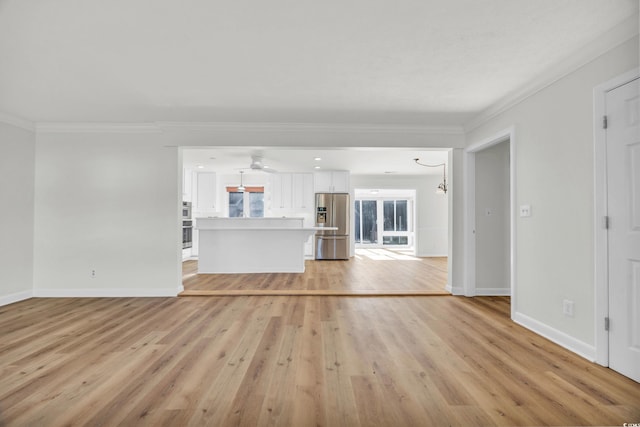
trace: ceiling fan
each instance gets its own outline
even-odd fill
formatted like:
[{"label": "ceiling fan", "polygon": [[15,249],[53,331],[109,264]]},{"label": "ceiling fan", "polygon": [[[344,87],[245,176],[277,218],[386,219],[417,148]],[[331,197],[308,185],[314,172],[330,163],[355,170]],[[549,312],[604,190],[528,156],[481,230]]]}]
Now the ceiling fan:
[{"label": "ceiling fan", "polygon": [[277,171],[264,164],[261,156],[253,155],[251,157],[252,161],[249,167],[252,170],[256,170],[265,172],[270,173],[276,173]]}]

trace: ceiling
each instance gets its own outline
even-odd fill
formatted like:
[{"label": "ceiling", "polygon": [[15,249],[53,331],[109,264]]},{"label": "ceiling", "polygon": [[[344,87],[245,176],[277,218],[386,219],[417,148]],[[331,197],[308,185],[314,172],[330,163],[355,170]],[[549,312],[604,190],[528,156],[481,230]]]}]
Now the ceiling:
[{"label": "ceiling", "polygon": [[0,112],[35,122],[128,123],[167,121],[318,123],[358,123],[443,126],[459,126],[629,18],[638,14],[638,0],[323,0],[231,0],[134,0],[87,1],[83,0],[0,0]]},{"label": "ceiling", "polygon": [[[521,90],[567,58],[638,16],[638,0],[323,0],[191,0],[121,0],[99,1],[75,0],[0,0],[0,113],[38,123],[145,123],[154,122],[261,123],[452,127],[460,128],[486,109]],[[442,163],[447,152],[398,150],[228,149],[185,150],[185,165],[227,173],[249,165],[252,153],[264,156],[265,163],[280,171],[312,171],[318,162],[323,169],[349,169],[355,174],[379,174],[392,171],[404,174],[437,173],[441,170],[416,166],[411,159],[418,157],[429,163]]]}]

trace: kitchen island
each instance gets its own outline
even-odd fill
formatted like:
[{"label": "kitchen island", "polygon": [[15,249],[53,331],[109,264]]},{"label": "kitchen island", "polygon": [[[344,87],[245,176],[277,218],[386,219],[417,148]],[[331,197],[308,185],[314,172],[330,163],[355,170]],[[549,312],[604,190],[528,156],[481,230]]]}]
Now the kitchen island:
[{"label": "kitchen island", "polygon": [[196,228],[199,232],[198,253],[198,274],[227,273],[303,273],[305,269],[304,243],[317,231],[328,228],[316,227],[303,227],[303,218],[286,218],[196,218]]}]

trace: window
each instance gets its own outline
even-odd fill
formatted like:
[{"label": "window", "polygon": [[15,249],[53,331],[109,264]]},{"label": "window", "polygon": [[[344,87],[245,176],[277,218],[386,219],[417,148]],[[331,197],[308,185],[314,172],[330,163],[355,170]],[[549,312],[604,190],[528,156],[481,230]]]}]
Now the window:
[{"label": "window", "polygon": [[250,217],[255,218],[260,217],[264,217],[264,187],[246,187],[245,192],[238,192],[236,187],[227,187],[228,197],[228,217]]},{"label": "window", "polygon": [[384,220],[384,231],[408,231],[407,204],[407,200],[387,200],[383,202]]},{"label": "window", "polygon": [[361,243],[373,244],[378,243],[377,216],[377,200],[356,200],[355,205],[355,228],[356,230],[355,243]]},{"label": "window", "polygon": [[248,192],[249,198],[249,217],[264,217],[264,192]]},{"label": "window", "polygon": [[[414,199],[388,199],[382,198],[370,200],[362,198],[356,199],[354,208],[355,214],[355,244],[371,246],[408,246],[412,244],[413,236],[412,212],[411,207]],[[378,218],[383,219],[378,222]]]},{"label": "window", "polygon": [[244,217],[244,193],[236,192],[228,192],[229,202],[229,217]]}]

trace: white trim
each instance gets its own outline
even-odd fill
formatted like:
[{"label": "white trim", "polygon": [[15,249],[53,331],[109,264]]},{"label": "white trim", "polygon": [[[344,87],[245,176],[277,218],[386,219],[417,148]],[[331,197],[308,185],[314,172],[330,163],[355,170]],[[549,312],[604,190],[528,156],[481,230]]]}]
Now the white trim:
[{"label": "white trim", "polygon": [[595,361],[595,347],[577,339],[563,332],[553,328],[530,317],[518,312],[516,312],[513,319],[516,323],[571,351],[592,362]]},{"label": "white trim", "polygon": [[589,63],[611,50],[638,35],[638,18],[637,14],[630,17],[606,33],[591,41],[569,57],[552,67],[537,78],[531,81],[519,90],[513,92],[489,107],[469,121],[464,124],[465,131],[469,132],[542,90]]},{"label": "white trim", "polygon": [[490,288],[485,288],[477,287],[475,290],[475,296],[510,296],[511,292],[509,288],[498,287]]},{"label": "white trim", "polygon": [[465,238],[464,257],[464,289],[465,295],[470,296],[476,295],[475,266],[476,257],[475,236],[475,155],[478,152],[508,140],[510,152],[510,280],[511,314],[513,318],[517,305],[517,288],[516,284],[517,276],[516,253],[517,235],[516,221],[517,217],[516,158],[516,128],[512,126],[497,133],[492,136],[471,145],[466,149],[463,163],[465,180],[464,205],[466,207],[464,221]]},{"label": "white trim", "polygon": [[5,113],[0,112],[0,123],[11,125],[25,130],[31,131],[35,131],[36,127],[34,123],[25,119]]},{"label": "white trim", "polygon": [[[175,242],[180,242],[180,244],[175,245],[176,255],[176,259],[175,272],[177,280],[176,285],[180,292],[184,291],[183,280],[183,263],[185,260],[181,243],[182,241],[182,215],[183,199],[184,179],[185,178],[183,157],[184,151],[183,147],[178,147],[176,159],[177,165],[177,192],[175,202],[176,210],[175,214],[178,219],[176,230],[176,238]],[[190,256],[189,258],[193,257],[193,246],[189,251]],[[192,229],[192,243],[196,231]],[[193,225],[195,226],[196,222],[194,220]],[[198,249],[196,245],[196,253]]]},{"label": "white trim", "polygon": [[76,289],[34,289],[33,297],[44,298],[82,298],[113,297],[175,297],[185,289],[181,286],[178,288],[168,289],[128,288],[100,288],[84,289],[80,288]]},{"label": "white trim", "polygon": [[625,73],[595,87],[593,91],[594,115],[593,125],[594,141],[594,217],[593,221],[594,237],[594,329],[596,362],[607,367],[609,363],[609,334],[604,329],[604,318],[609,316],[608,283],[608,262],[607,231],[602,224],[603,217],[607,215],[606,150],[606,133],[602,126],[602,119],[606,112],[606,96],[607,92],[640,77],[640,68],[636,68]]},{"label": "white trim", "polygon": [[463,285],[464,295],[470,297],[475,295],[476,280],[476,266],[475,211],[476,206],[475,203],[476,196],[475,187],[475,153],[471,152],[467,149],[463,158],[464,181],[465,183],[463,191],[464,203],[465,208],[463,221],[464,237],[464,264]]},{"label": "white trim", "polygon": [[307,132],[349,134],[358,133],[432,135],[464,135],[464,129],[460,126],[435,126],[401,125],[355,124],[307,123],[264,123],[242,122],[159,122],[137,123],[106,123],[42,122],[30,127],[41,133],[150,133],[173,132],[197,132],[226,131],[268,133]]},{"label": "white trim", "polygon": [[156,122],[156,126],[164,131],[203,131],[220,130],[266,132],[309,132],[332,133],[389,133],[393,134],[464,135],[464,129],[460,126],[432,126],[410,125],[388,125],[347,123],[343,124],[335,123],[286,123],[236,122]]},{"label": "white trim", "polygon": [[33,297],[32,291],[28,290],[29,291],[24,291],[11,294],[0,297],[0,306],[8,305],[17,302],[29,299]]},{"label": "white trim", "polygon": [[[448,256],[448,254],[446,253],[432,253],[429,252],[425,253],[416,254],[413,256],[420,258],[431,258],[429,257],[444,258]],[[389,246],[381,246],[378,248],[389,248]]]},{"label": "white trim", "polygon": [[452,286],[449,284],[447,284],[445,288],[445,290],[449,291],[452,295],[459,296],[465,296],[464,292],[464,288],[459,286]]},{"label": "white trim", "polygon": [[161,133],[162,131],[156,124],[152,123],[79,123],[57,122],[42,122],[36,124],[36,131],[39,133]]},{"label": "white trim", "polygon": [[[457,208],[460,203],[458,212],[464,211],[464,206],[460,204],[465,200],[456,194],[457,188],[461,188],[458,182],[456,176],[460,176],[464,170],[461,164],[464,156],[461,149],[454,150],[452,149],[448,151],[448,170],[447,179],[449,187],[447,199],[447,272],[448,282],[446,286],[447,290],[454,295],[462,295],[463,291],[452,283],[459,283],[463,277],[457,277],[459,273],[455,270],[460,270],[458,263],[454,264],[453,260],[454,249],[459,252],[458,245],[453,243],[459,239],[458,234],[464,232],[464,223],[459,227],[463,230],[458,231],[459,218],[454,213],[454,201]],[[464,253],[464,239],[462,242],[463,255]],[[462,268],[461,276],[465,276]],[[461,183],[465,182],[461,179]]]}]

